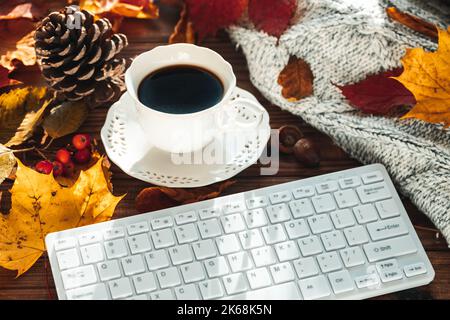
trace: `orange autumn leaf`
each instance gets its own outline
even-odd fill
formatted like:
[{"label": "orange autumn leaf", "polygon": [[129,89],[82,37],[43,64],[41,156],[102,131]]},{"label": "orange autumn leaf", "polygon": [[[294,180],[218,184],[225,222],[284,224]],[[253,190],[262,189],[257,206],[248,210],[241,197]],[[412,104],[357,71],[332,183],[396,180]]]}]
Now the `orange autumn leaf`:
[{"label": "orange autumn leaf", "polygon": [[169,208],[174,206],[196,202],[214,198],[219,196],[224,190],[235,183],[235,181],[223,181],[225,182],[215,184],[208,186],[196,188],[178,188],[156,187],[145,188],[139,193],[136,199],[136,209],[141,213],[159,210]]},{"label": "orange autumn leaf", "polygon": [[192,22],[188,18],[187,11],[187,7],[185,4],[180,14],[180,18],[175,27],[173,32],[169,38],[169,44],[178,43],[190,43],[194,44],[196,41],[195,37],[195,33]]},{"label": "orange autumn leaf", "polygon": [[89,11],[95,15],[100,16],[103,14],[110,13],[125,17],[143,19],[153,19],[159,17],[159,11],[158,7],[154,4],[152,0],[80,0],[80,9]]},{"label": "orange autumn leaf", "polygon": [[38,1],[14,0],[10,0],[6,1],[2,1],[0,8],[0,20],[12,20],[22,18],[24,19],[37,20],[45,16],[47,9],[47,3],[43,3],[43,1],[36,3]]},{"label": "orange autumn leaf", "polygon": [[282,96],[289,101],[294,102],[309,96],[313,94],[313,81],[314,77],[311,70],[309,65],[304,60],[292,56],[289,60],[288,64],[285,67],[280,73],[278,79],[278,83],[282,88]]},{"label": "orange autumn leaf", "polygon": [[405,12],[403,12],[394,7],[388,7],[386,10],[387,15],[393,20],[396,21],[413,30],[429,37],[433,39],[437,39],[438,35],[438,31],[435,25],[424,20],[418,17]]},{"label": "orange autumn leaf", "polygon": [[402,60],[404,71],[400,76],[395,78],[403,84],[406,88],[412,92],[418,103],[402,118],[414,118],[433,123],[442,123],[445,127],[450,126],[450,28],[447,30],[439,30],[439,40],[437,52],[427,52],[421,48],[409,49]]}]

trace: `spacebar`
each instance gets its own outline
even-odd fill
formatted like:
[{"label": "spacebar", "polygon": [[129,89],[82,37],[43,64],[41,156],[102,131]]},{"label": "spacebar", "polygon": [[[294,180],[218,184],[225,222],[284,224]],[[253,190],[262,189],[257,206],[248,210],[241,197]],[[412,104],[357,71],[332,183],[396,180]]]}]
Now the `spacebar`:
[{"label": "spacebar", "polygon": [[247,292],[236,295],[226,297],[223,299],[242,300],[297,300],[302,299],[300,293],[299,295],[299,290],[294,282],[290,282],[279,285],[272,286],[265,288]]}]

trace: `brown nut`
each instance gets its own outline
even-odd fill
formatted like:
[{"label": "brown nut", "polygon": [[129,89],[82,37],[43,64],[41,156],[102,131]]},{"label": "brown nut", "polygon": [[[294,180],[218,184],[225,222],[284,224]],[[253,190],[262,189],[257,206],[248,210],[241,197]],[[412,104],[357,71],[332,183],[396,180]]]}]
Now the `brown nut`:
[{"label": "brown nut", "polygon": [[308,167],[317,167],[320,163],[320,158],[313,145],[313,144],[310,139],[305,138],[301,138],[303,139],[298,140],[293,149],[294,150],[294,154],[297,160],[303,164]]},{"label": "brown nut", "polygon": [[302,132],[300,130],[297,126],[289,125],[284,125],[286,126],[282,126],[279,130],[279,146],[280,152],[287,154],[291,154],[295,151],[293,149],[298,140],[302,138],[303,136]]}]

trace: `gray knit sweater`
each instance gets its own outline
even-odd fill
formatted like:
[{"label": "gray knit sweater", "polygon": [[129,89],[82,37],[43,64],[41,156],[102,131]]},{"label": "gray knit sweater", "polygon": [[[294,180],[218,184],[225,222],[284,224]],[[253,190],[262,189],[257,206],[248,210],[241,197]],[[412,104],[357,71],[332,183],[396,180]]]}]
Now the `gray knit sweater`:
[{"label": "gray knit sweater", "polygon": [[[401,66],[400,61],[407,47],[423,47],[430,50],[436,50],[435,43],[397,23],[389,21],[385,12],[386,6],[395,5],[401,10],[417,15],[444,28],[450,23],[450,8],[441,2],[409,0],[299,0],[300,7],[305,13],[301,20],[284,33],[277,45],[277,39],[250,27],[232,27],[229,31],[231,37],[246,55],[252,82],[269,101],[301,117],[311,125],[330,136],[347,152],[364,163],[382,163],[387,167],[399,190],[432,220],[450,244],[450,132],[437,125],[429,124],[416,120],[399,120],[395,117],[373,116],[363,114],[350,106],[340,92],[333,84],[345,85],[357,82],[369,75]],[[289,102],[281,96],[281,89],[277,82],[277,77],[289,60],[290,54],[308,61],[314,75],[314,95],[295,103]]]}]

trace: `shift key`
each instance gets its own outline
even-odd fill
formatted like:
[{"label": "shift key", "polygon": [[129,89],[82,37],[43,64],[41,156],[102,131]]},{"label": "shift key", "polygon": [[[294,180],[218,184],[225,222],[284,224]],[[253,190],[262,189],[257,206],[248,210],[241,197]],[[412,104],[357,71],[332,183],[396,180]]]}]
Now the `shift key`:
[{"label": "shift key", "polygon": [[369,261],[373,262],[396,257],[414,253],[418,251],[417,250],[415,243],[409,235],[400,237],[371,243],[363,246],[365,252]]},{"label": "shift key", "polygon": [[368,203],[386,199],[391,198],[391,193],[388,188],[385,182],[382,182],[378,183],[367,185],[362,186],[357,188],[357,192],[360,199],[362,203]]}]

